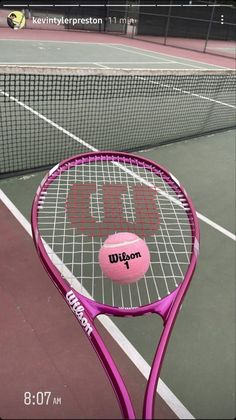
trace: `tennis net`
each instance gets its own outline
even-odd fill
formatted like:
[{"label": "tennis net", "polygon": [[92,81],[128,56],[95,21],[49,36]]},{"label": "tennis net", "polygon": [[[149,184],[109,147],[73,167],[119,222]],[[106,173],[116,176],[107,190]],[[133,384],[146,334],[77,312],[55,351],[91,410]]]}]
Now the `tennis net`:
[{"label": "tennis net", "polygon": [[235,126],[235,72],[231,70],[189,70],[179,71],[89,69],[1,66],[0,71],[0,176],[7,176],[14,173],[26,172],[48,167],[72,155],[95,149],[108,150],[133,151],[157,146],[166,143],[217,131]]}]

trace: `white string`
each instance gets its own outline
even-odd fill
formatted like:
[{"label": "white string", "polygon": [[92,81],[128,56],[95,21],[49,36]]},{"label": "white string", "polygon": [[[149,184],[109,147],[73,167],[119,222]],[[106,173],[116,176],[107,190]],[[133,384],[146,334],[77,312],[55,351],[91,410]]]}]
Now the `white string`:
[{"label": "white string", "polygon": [[[75,166],[60,174],[49,186],[44,201],[44,206],[40,210],[39,229],[44,240],[52,244],[53,250],[60,258],[60,237],[64,235],[64,244],[61,251],[61,258],[66,267],[70,264],[73,276],[77,278],[77,285],[73,285],[81,294],[85,288],[89,290],[92,298],[106,304],[122,307],[134,307],[150,303],[159,299],[168,294],[183,280],[188,264],[184,259],[191,251],[191,231],[186,214],[184,203],[175,198],[177,195],[165,181],[144,167],[136,166],[131,164],[114,165],[115,162],[101,161]],[[66,204],[67,196],[71,194],[72,185],[89,182],[97,184],[97,192],[91,195],[90,216],[94,217],[98,227],[103,220],[104,212],[102,189],[103,184],[124,184],[127,188],[127,192],[122,196],[124,219],[131,223],[135,221],[135,210],[132,195],[132,186],[143,185],[140,179],[144,180],[146,185],[151,185],[156,192],[162,190],[164,194],[157,193],[157,210],[160,216],[159,232],[145,239],[152,255],[150,269],[142,280],[129,285],[118,285],[104,278],[98,263],[98,253],[102,239],[83,234],[71,224],[67,213],[63,208]],[[57,268],[63,273],[63,265]],[[53,216],[52,211],[54,206],[55,211]],[[77,204],[73,202],[73,206]],[[73,208],[73,212],[77,210]]]}]

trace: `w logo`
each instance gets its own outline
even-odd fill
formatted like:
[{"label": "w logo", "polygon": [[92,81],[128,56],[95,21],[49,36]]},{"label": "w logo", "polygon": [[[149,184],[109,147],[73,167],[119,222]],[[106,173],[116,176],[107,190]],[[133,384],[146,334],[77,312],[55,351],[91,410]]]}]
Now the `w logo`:
[{"label": "w logo", "polygon": [[157,206],[157,192],[147,186],[135,185],[128,189],[127,185],[119,184],[105,184],[98,188],[97,183],[89,183],[83,184],[75,183],[71,188],[67,197],[66,208],[67,216],[72,226],[78,230],[83,234],[98,237],[105,237],[116,232],[130,232],[135,233],[139,236],[144,237],[152,235],[157,232],[159,223],[159,216]]}]

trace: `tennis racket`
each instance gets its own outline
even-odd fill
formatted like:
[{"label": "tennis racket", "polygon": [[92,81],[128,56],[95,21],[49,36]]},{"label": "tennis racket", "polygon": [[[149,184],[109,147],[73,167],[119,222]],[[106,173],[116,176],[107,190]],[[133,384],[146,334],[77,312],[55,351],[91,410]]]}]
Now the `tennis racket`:
[{"label": "tennis racket", "polygon": [[[135,413],[128,392],[112,358],[105,346],[94,324],[94,319],[100,314],[122,316],[137,316],[155,312],[163,318],[163,329],[152,365],[143,403],[143,419],[153,419],[154,405],[158,378],[170,335],[182,301],[190,283],[197,261],[199,250],[199,228],[196,214],[192,202],[177,180],[166,169],[147,159],[127,153],[102,151],[78,155],[64,161],[53,168],[44,179],[38,189],[32,207],[32,228],[35,245],[40,258],[46,270],[72,310],[89,340],[94,347],[113,385],[124,418],[135,419]],[[104,277],[98,262],[98,253],[106,237],[117,232],[133,232],[145,240],[149,248],[151,256],[150,268],[143,279],[131,284],[121,285]]]}]

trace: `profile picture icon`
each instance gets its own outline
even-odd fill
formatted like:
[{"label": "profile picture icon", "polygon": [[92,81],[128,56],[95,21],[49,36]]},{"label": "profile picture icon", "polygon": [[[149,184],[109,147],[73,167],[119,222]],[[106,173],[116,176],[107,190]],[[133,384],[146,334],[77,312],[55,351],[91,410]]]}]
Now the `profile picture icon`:
[{"label": "profile picture icon", "polygon": [[24,13],[23,13],[19,11],[13,11],[8,15],[7,20],[8,26],[12,29],[17,30],[22,29],[25,25],[25,17]]}]

